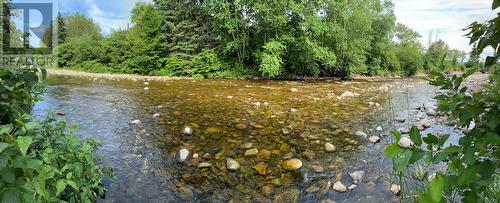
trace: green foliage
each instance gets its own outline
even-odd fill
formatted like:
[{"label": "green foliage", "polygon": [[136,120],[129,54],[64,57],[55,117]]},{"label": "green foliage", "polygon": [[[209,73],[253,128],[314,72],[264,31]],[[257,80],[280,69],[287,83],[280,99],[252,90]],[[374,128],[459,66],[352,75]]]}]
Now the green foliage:
[{"label": "green foliage", "polygon": [[25,69],[21,72],[16,68],[9,68],[5,67],[0,69],[0,110],[0,124],[4,124],[13,122],[17,118],[24,114],[24,112],[29,112],[36,101],[41,99],[37,97],[42,93],[42,88],[38,82],[37,71],[36,69]]},{"label": "green foliage", "polygon": [[[57,121],[51,116],[42,122],[28,115],[42,89],[35,69],[17,69],[1,68],[0,73],[0,104],[2,108],[0,126],[0,202],[95,202],[98,196],[104,196],[105,189],[102,183],[103,169],[94,162],[95,157],[94,153],[99,145],[91,139],[81,140],[74,135],[75,127],[68,130],[64,121]],[[46,77],[46,72],[42,70],[42,78]]]},{"label": "green foliage", "polygon": [[283,63],[282,56],[286,48],[283,44],[277,41],[269,41],[263,48],[264,50],[261,63],[259,67],[260,67],[259,71],[260,70],[264,76],[274,77],[280,75],[283,71]]}]

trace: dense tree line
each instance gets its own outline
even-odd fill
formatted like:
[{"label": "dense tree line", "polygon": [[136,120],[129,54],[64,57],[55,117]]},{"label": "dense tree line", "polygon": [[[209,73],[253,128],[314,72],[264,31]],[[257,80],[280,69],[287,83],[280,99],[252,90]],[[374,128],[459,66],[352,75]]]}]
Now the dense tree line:
[{"label": "dense tree line", "polygon": [[441,40],[433,41],[426,51],[418,40],[420,35],[405,25],[397,24],[394,12],[394,3],[386,0],[338,0],[296,1],[292,0],[266,1],[255,0],[233,1],[209,0],[205,1],[189,0],[184,1],[168,0],[155,0],[154,3],[138,3],[131,13],[132,24],[129,28],[116,30],[107,36],[102,36],[99,26],[91,19],[81,14],[75,14],[58,18],[56,22],[64,35],[58,35],[59,66],[94,71],[116,72],[155,75],[214,77],[234,77],[243,75],[260,76],[272,78],[299,76],[334,76],[347,77],[353,74],[378,75],[397,74],[411,75],[419,71],[463,69],[465,65],[476,66],[481,63],[466,63],[466,53],[451,49]]}]

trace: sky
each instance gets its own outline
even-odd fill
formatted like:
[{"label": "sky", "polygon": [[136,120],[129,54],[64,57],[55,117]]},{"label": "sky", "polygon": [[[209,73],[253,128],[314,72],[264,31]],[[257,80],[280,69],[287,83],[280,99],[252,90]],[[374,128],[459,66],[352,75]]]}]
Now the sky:
[{"label": "sky", "polygon": [[[427,46],[429,39],[429,33],[433,31],[433,39],[437,38],[443,40],[452,48],[468,52],[471,50],[468,40],[463,35],[467,33],[461,30],[474,21],[484,21],[491,18],[495,15],[491,10],[491,0],[393,0],[395,4],[395,13],[397,17],[397,21],[407,25],[418,32],[422,35],[421,41],[424,46]],[[103,34],[109,34],[112,30],[120,28],[126,28],[130,23],[130,12],[137,2],[151,2],[151,0],[41,0],[44,1],[58,1],[58,10],[64,14],[69,14],[79,12],[91,17],[101,26]],[[35,0],[14,0],[14,2],[32,2]]]}]

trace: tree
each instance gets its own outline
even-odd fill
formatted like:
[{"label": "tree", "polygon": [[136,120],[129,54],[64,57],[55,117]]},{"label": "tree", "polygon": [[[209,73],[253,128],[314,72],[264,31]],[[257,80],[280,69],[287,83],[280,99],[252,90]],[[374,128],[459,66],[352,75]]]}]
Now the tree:
[{"label": "tree", "polygon": [[58,38],[57,36],[58,44],[61,44],[65,42],[67,38],[68,35],[66,27],[66,23],[64,17],[59,13],[56,19],[57,20]]},{"label": "tree", "polygon": [[449,47],[448,46],[444,41],[440,40],[437,41],[432,43],[430,47],[428,49],[425,58],[425,69],[429,71],[438,70],[444,70],[446,66],[445,65],[445,60],[447,56],[449,51]]}]

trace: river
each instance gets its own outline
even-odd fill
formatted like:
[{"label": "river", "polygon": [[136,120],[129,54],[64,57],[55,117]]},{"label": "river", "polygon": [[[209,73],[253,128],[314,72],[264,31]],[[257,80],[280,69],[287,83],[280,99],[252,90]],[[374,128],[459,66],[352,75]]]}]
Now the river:
[{"label": "river", "polygon": [[[57,76],[49,76],[44,100],[37,103],[33,113],[41,117],[49,110],[64,113],[66,121],[79,125],[78,136],[93,137],[103,145],[98,152],[102,164],[114,169],[114,177],[105,179],[106,197],[98,202],[170,202],[174,201],[237,202],[288,202],[292,201],[309,202],[398,202],[399,198],[388,190],[394,178],[391,160],[384,156],[383,150],[392,140],[391,131],[426,121],[432,126],[423,132],[450,133],[453,142],[461,136],[460,132],[447,125],[443,117],[428,116],[417,108],[432,102],[437,89],[418,79],[406,79],[371,81],[337,81],[333,80],[311,81],[210,80],[134,80]],[[339,181],[350,187],[353,181],[349,174],[355,171],[364,171],[363,179],[351,191],[340,193],[332,190],[333,183]],[[299,170],[287,171],[281,167],[283,161],[292,158],[301,160],[303,165]],[[226,157],[238,162],[242,166],[234,172],[226,168]],[[371,136],[380,136],[381,142],[373,143],[363,136],[356,135],[356,131],[362,131]],[[186,162],[179,162],[178,152],[183,148],[190,152]],[[325,143],[332,143],[337,150],[331,152],[325,151]],[[258,149],[257,155],[245,156],[247,149]],[[192,130],[192,135],[182,133],[187,126]],[[198,167],[200,163],[211,164],[205,168]],[[398,117],[405,118],[405,122],[394,121]],[[341,96],[347,90],[354,94]]]}]

